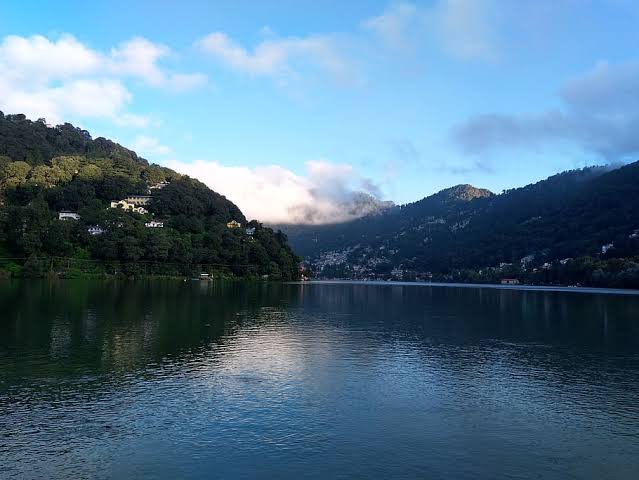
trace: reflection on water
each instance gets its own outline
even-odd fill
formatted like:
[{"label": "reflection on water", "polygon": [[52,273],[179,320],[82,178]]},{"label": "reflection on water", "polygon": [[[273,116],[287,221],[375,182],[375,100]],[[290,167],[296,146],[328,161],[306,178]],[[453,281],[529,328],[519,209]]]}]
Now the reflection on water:
[{"label": "reflection on water", "polygon": [[131,478],[325,477],[536,478],[634,478],[639,466],[639,298],[550,292],[383,285],[321,285],[211,284],[196,282],[30,282],[0,282],[0,463],[7,478]]}]

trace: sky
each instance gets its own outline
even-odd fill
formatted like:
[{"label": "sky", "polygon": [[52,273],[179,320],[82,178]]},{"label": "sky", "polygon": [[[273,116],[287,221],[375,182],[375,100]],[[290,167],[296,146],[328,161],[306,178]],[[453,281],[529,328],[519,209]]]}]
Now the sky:
[{"label": "sky", "polygon": [[135,150],[146,159],[198,178],[236,203],[248,216],[268,223],[341,221],[374,210],[378,201],[412,202],[452,185],[468,183],[497,192],[537,181],[564,170],[599,164],[626,162],[639,158],[639,3],[634,0],[432,0],[419,2],[306,0],[214,1],[28,1],[0,0],[0,111],[26,114],[30,119],[45,118],[52,124],[69,122]]}]

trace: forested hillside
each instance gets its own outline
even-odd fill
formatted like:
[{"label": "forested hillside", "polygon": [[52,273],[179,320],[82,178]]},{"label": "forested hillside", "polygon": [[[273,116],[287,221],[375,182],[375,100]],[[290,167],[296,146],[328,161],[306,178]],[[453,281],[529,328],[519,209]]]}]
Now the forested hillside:
[{"label": "forested hillside", "polygon": [[320,276],[347,278],[433,278],[447,280],[497,281],[506,276],[526,281],[548,283],[575,283],[604,286],[639,286],[639,266],[634,257],[639,254],[639,162],[616,168],[595,167],[566,172],[525,187],[509,190],[498,195],[466,185],[450,188],[414,203],[395,208],[381,214],[342,224],[317,227],[283,226],[297,252],[304,255]]},{"label": "forested hillside", "polygon": [[[134,152],[103,138],[92,139],[89,133],[67,124],[49,128],[44,121],[29,122],[23,115],[5,115],[0,113],[0,269],[7,275],[75,274],[79,272],[139,274],[191,275],[202,272],[231,276],[289,279],[298,277],[298,259],[288,246],[286,236],[254,221],[248,222],[238,207],[197,180],[149,163]],[[138,203],[111,205],[129,198]]]}]

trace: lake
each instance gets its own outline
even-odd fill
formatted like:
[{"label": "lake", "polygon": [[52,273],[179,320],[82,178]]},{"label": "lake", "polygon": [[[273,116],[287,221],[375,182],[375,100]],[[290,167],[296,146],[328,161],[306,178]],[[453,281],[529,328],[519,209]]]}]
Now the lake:
[{"label": "lake", "polygon": [[0,281],[0,478],[469,478],[636,479],[639,468],[639,296],[484,288],[464,288],[383,284],[268,284],[155,281],[67,281]]}]

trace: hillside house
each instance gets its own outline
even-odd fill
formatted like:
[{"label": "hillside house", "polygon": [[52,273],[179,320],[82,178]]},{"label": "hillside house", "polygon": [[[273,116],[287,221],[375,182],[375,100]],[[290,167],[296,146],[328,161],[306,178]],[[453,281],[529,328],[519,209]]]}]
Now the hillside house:
[{"label": "hillside house", "polygon": [[162,228],[164,227],[164,223],[158,221],[152,220],[149,222],[145,223],[145,227],[148,228]]},{"label": "hillside house", "polygon": [[160,190],[164,188],[171,183],[163,180],[162,182],[160,182],[150,186],[149,189],[152,190]]},{"label": "hillside house", "polygon": [[101,235],[105,232],[104,231],[100,226],[96,225],[95,225],[87,228],[87,232],[91,235],[95,236],[97,235]]},{"label": "hillside house", "polygon": [[520,283],[518,279],[510,278],[505,278],[501,279],[501,284],[504,285],[519,285]]},{"label": "hillside house", "polygon": [[250,236],[253,236],[255,233],[255,227],[249,227],[245,229],[246,234]]},{"label": "hillside house", "polygon": [[123,210],[132,211],[136,213],[143,214],[149,213],[145,208],[128,202],[125,200],[118,201],[111,201],[110,208],[122,208]]},{"label": "hillside house", "polygon": [[66,211],[60,211],[57,219],[66,221],[67,220],[78,220],[81,218],[79,214],[74,212]]},{"label": "hillside house", "polygon": [[241,223],[240,223],[235,220],[232,220],[225,225],[230,229],[241,228]]},{"label": "hillside house", "polygon": [[614,248],[614,244],[612,243],[608,243],[610,244],[603,245],[601,248],[601,254],[606,254],[610,249]]},{"label": "hillside house", "polygon": [[136,207],[145,206],[149,204],[151,200],[152,197],[148,195],[132,195],[130,196],[129,196],[124,199],[127,203],[135,205]]}]

